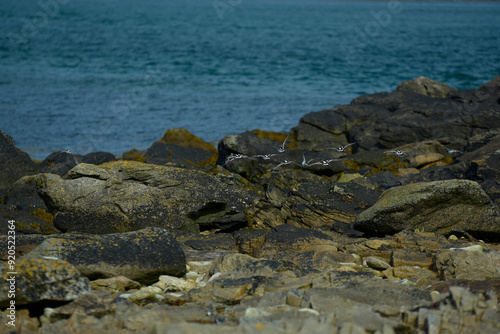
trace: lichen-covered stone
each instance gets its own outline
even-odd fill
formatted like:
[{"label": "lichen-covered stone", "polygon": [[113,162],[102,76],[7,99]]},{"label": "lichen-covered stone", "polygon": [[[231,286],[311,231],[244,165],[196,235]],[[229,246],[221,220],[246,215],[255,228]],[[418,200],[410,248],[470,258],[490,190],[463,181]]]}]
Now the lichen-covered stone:
[{"label": "lichen-covered stone", "polygon": [[374,205],[360,214],[356,219],[355,228],[372,235],[393,234],[406,229],[417,229],[428,232],[434,232],[447,235],[455,231],[464,231],[480,238],[486,238],[490,240],[500,240],[500,215],[488,196],[477,182],[466,180],[447,180],[431,182],[417,183],[404,186],[391,188],[384,192]]},{"label": "lichen-covered stone", "polygon": [[[21,305],[30,304],[41,301],[70,301],[76,299],[91,290],[89,280],[80,273],[73,265],[66,261],[58,259],[38,258],[23,258],[15,260],[15,267],[13,270],[5,263],[0,266],[0,276],[2,280],[0,283],[0,307],[5,307],[10,306],[10,300],[14,299],[8,295],[14,290],[16,305]],[[14,271],[17,274],[9,274]]]},{"label": "lichen-covered stone", "polygon": [[98,166],[87,164],[80,164],[74,168],[63,178],[53,174],[40,174],[18,180],[24,184],[36,184],[39,193],[51,211],[55,214],[54,223],[57,228],[66,232],[108,233],[129,231],[151,226],[173,229],[181,229],[197,232],[216,223],[220,226],[238,224],[244,221],[243,209],[257,194],[245,189],[245,185],[230,177],[222,175],[212,175],[196,170],[146,164],[132,161],[117,161]]},{"label": "lichen-covered stone", "polygon": [[24,257],[29,258],[39,258],[45,256],[55,257],[66,260],[76,266],[81,273],[92,279],[103,278],[108,278],[116,276],[124,276],[136,281],[147,284],[157,281],[158,277],[163,274],[177,276],[183,276],[186,272],[186,261],[185,256],[179,244],[166,230],[158,228],[147,228],[142,230],[124,233],[100,235],[80,234],[65,234],[58,238],[47,239],[37,248]]}]

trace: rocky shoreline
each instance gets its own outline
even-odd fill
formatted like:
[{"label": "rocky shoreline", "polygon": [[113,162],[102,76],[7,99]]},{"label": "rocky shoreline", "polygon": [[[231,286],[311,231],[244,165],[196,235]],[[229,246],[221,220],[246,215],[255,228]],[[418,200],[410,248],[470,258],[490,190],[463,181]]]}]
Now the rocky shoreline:
[{"label": "rocky shoreline", "polygon": [[[56,152],[37,164],[16,147],[13,139],[0,130],[0,247],[2,258],[0,292],[0,333],[353,333],[500,333],[500,76],[473,90],[460,91],[430,79],[421,77],[400,83],[395,91],[359,96],[349,104],[307,114],[286,134],[256,130],[222,138],[216,148],[182,129],[171,129],[145,152],[131,151],[118,158],[104,151],[77,157],[69,152]],[[15,247],[9,247],[10,231],[15,231]],[[15,311],[11,308],[14,293]]]}]

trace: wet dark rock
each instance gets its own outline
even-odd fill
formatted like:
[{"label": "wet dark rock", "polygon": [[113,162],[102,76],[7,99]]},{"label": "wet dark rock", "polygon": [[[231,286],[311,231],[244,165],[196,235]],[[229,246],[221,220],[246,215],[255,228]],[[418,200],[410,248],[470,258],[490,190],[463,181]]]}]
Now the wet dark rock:
[{"label": "wet dark rock", "polygon": [[27,153],[23,152],[15,147],[15,140],[0,130],[0,189],[7,187],[23,176],[28,175],[37,174],[37,169],[35,163],[30,158]]},{"label": "wet dark rock", "polygon": [[85,155],[81,157],[81,163],[91,164],[98,165],[109,162],[116,161],[116,157],[112,154],[108,152],[93,152]]},{"label": "wet dark rock", "polygon": [[159,275],[165,274],[175,276],[182,276],[186,271],[186,261],[185,256],[179,244],[166,230],[157,228],[148,228],[139,231],[102,235],[78,234],[65,234],[60,237],[47,239],[39,247],[27,254],[24,258],[38,258],[46,256],[62,259],[71,263],[83,274],[91,279],[106,278],[117,276],[124,276],[141,283],[148,284],[155,282]]}]

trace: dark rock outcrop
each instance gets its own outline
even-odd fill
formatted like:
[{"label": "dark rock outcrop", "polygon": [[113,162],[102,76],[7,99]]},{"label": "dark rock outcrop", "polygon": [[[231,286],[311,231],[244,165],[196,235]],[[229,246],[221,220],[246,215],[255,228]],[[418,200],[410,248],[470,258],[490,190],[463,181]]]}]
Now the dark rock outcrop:
[{"label": "dark rock outcrop", "polygon": [[186,261],[185,256],[180,246],[174,238],[165,230],[157,228],[149,228],[133,232],[102,235],[76,234],[66,234],[58,238],[49,238],[34,250],[27,254],[24,258],[54,257],[70,262],[84,275],[92,279],[119,276],[124,276],[145,284],[150,284],[156,281],[159,275],[166,274],[176,276],[182,276],[186,271]]},{"label": "dark rock outcrop", "polygon": [[23,176],[28,175],[37,174],[37,169],[35,163],[30,158],[27,153],[23,152],[15,147],[15,140],[0,130],[0,189],[7,187]]},{"label": "dark rock outcrop", "polygon": [[273,227],[286,223],[302,227],[311,227],[325,225],[331,225],[337,222],[353,223],[357,215],[374,204],[380,193],[351,182],[344,183],[328,182],[326,179],[308,172],[289,170],[278,173],[273,173],[270,177],[260,180],[266,190],[264,199],[258,199],[249,206],[246,210],[249,221],[256,228]]},{"label": "dark rock outcrop", "polygon": [[195,170],[153,165],[130,161],[117,161],[99,166],[87,164],[80,164],[74,168],[63,178],[53,174],[40,174],[22,179],[19,183],[36,185],[39,193],[55,217],[54,224],[60,231],[74,231],[96,233],[108,233],[129,231],[151,226],[197,231],[221,225],[241,224],[244,208],[257,194],[245,189],[245,185],[237,178],[221,174],[212,175]]}]

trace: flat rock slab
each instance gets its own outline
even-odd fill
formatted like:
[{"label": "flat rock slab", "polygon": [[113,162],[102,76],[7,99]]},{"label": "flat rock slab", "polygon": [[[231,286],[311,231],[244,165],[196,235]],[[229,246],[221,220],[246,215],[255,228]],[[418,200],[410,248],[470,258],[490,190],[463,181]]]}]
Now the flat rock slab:
[{"label": "flat rock slab", "polygon": [[455,179],[451,180],[418,183],[392,188],[385,191],[374,205],[360,214],[356,219],[354,228],[370,235],[378,235],[393,234],[406,229],[416,229],[448,235],[455,231],[466,232],[484,240],[500,240],[500,226],[499,213],[488,196],[477,182],[466,180]]},{"label": "flat rock slab", "polygon": [[[71,264],[66,261],[59,259],[33,258],[22,258],[16,260],[15,269],[11,270],[6,264],[0,265],[0,276],[2,280],[0,283],[0,307],[5,307],[9,306],[12,299],[9,293],[14,289],[16,306],[21,305],[29,304],[41,301],[69,301],[74,300],[91,291],[89,279],[85,277]],[[16,275],[9,274],[9,272],[16,272]],[[11,282],[15,283],[11,289]],[[14,280],[7,280],[14,277]]]},{"label": "flat rock slab", "polygon": [[82,274],[92,279],[105,278],[117,276],[124,276],[144,284],[155,283],[160,275],[183,276],[186,272],[186,260],[180,245],[166,230],[158,228],[147,228],[142,230],[132,232],[103,235],[75,234],[61,235],[61,237],[46,239],[38,248],[27,254],[24,258],[37,258],[48,256],[65,260],[75,265]]},{"label": "flat rock slab", "polygon": [[171,229],[181,229],[193,232],[200,232],[200,226],[222,225],[236,223],[241,224],[244,207],[256,194],[246,189],[244,184],[230,175],[212,175],[196,170],[146,164],[132,161],[117,161],[102,165],[80,164],[74,168],[63,178],[53,174],[40,174],[19,180],[20,183],[31,183],[36,185],[38,192],[54,215],[54,225],[63,232],[109,233],[137,230],[146,227],[159,227]]}]

